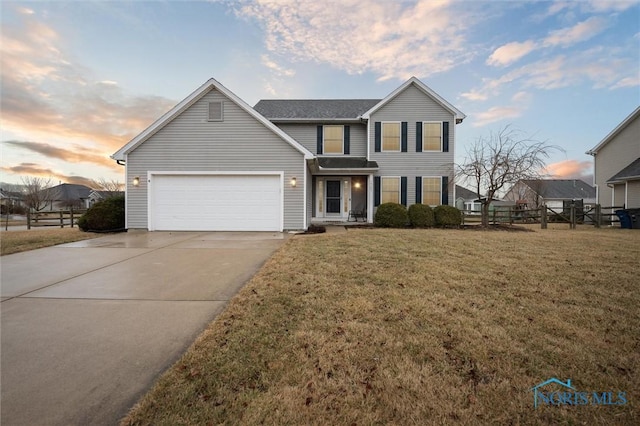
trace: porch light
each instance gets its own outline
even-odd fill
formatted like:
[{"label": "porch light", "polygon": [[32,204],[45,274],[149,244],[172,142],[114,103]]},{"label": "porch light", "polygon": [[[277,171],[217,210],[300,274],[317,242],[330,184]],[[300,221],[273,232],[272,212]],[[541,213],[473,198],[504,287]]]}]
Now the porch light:
[{"label": "porch light", "polygon": [[291,186],[292,187],[296,187],[297,183],[297,181],[296,177],[292,177],[290,182]]},{"label": "porch light", "polygon": [[358,189],[361,187],[361,183],[358,181],[356,181],[354,185],[355,188]]},{"label": "porch light", "polygon": [[133,186],[139,186],[140,182],[140,178],[137,176],[134,177],[132,182]]}]

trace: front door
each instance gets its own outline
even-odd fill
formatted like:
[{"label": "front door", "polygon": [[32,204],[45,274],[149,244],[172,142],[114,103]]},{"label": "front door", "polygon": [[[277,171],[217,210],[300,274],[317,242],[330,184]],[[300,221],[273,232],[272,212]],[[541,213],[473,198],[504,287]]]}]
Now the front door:
[{"label": "front door", "polygon": [[321,218],[346,219],[351,205],[351,181],[350,177],[318,177],[316,182],[315,217]]},{"label": "front door", "polygon": [[341,180],[325,180],[326,194],[326,213],[329,215],[341,215],[341,199],[342,201]]}]

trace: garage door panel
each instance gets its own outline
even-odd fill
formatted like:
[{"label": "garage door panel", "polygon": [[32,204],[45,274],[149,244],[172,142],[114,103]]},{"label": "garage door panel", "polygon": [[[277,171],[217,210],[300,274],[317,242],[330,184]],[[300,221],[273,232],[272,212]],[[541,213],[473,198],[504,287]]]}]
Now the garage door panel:
[{"label": "garage door panel", "polygon": [[223,231],[221,230],[277,231],[281,230],[282,217],[281,180],[279,175],[154,175],[152,179],[150,209],[150,229],[164,230]]}]

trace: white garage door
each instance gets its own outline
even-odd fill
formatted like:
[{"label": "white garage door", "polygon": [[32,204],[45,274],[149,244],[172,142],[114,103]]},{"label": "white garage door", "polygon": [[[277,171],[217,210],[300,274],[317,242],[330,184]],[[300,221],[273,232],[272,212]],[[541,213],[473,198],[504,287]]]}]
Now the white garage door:
[{"label": "white garage door", "polygon": [[149,211],[149,230],[199,231],[282,231],[282,212],[281,179],[279,175],[164,175],[160,174],[151,176]]}]

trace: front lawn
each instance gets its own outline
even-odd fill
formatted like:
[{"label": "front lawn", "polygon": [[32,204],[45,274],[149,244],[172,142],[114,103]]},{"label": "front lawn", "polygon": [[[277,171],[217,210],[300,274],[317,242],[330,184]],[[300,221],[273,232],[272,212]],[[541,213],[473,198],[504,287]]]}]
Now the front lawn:
[{"label": "front lawn", "polygon": [[[278,251],[181,358],[134,408],[121,424],[316,424],[320,425],[383,424],[639,424],[640,372],[640,282],[637,263],[640,258],[640,231],[619,229],[541,230],[522,232],[459,230],[396,230],[362,229],[331,235],[295,236]],[[532,386],[554,377],[564,382],[569,378],[576,392],[612,392],[612,402],[621,402],[617,392],[624,392],[625,405],[533,406]],[[552,384],[545,391],[564,389]]]},{"label": "front lawn", "polygon": [[59,228],[55,228],[23,230],[19,231],[2,231],[0,234],[0,244],[1,250],[0,255],[5,255],[66,243],[98,237],[100,234],[80,231],[77,227],[71,228]]}]

